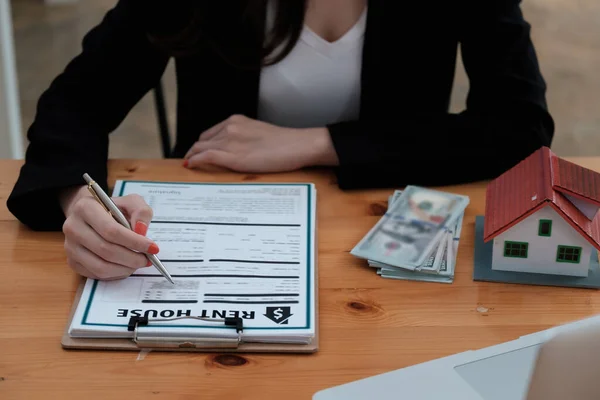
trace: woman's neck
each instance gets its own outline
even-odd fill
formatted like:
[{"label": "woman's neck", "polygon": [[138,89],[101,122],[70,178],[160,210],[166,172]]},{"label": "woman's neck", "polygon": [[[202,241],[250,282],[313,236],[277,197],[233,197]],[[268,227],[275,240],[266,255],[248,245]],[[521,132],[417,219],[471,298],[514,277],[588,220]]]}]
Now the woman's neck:
[{"label": "woman's neck", "polygon": [[367,4],[367,0],[309,0],[307,10],[305,17],[305,24],[314,32],[327,41],[334,42],[338,40],[356,24],[364,10]]}]

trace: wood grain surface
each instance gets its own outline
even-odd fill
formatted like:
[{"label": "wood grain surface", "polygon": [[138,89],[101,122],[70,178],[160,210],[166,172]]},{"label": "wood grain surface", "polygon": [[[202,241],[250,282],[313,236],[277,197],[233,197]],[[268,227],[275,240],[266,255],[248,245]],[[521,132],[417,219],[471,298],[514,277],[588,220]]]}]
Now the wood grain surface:
[{"label": "wood grain surface", "polygon": [[[598,313],[600,309],[600,292],[593,290],[474,282],[472,278],[474,219],[484,212],[485,182],[440,188],[445,190],[470,196],[471,202],[467,209],[459,249],[455,282],[450,285],[381,279],[365,262],[350,255],[349,251],[376,222],[387,208],[387,197],[393,190],[339,191],[331,171],[317,170],[260,176],[228,173],[204,173],[183,169],[179,160],[114,160],[109,163],[111,184],[116,179],[221,182],[315,182],[318,192],[318,240],[320,323],[320,350],[313,355],[185,354],[62,350],[60,341],[79,279],[65,264],[62,232],[33,232],[16,221],[4,205],[20,169],[21,161],[3,160],[0,164],[0,393],[1,399],[152,399],[309,399],[318,390],[463,351],[485,347]],[[600,158],[570,158],[581,165],[600,171]]]}]

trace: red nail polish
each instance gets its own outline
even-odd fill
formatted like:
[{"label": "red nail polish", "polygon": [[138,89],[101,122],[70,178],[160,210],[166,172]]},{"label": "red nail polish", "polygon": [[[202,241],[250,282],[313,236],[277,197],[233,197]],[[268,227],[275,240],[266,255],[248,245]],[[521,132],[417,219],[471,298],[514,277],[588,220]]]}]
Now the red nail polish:
[{"label": "red nail polish", "polygon": [[154,243],[152,243],[149,247],[147,252],[151,254],[155,254],[159,253],[159,247]]},{"label": "red nail polish", "polygon": [[135,226],[134,231],[138,234],[145,236],[147,232],[148,228],[148,226],[144,223],[140,221],[138,221]]},{"label": "red nail polish", "polygon": [[188,166],[188,160],[184,160],[183,165],[183,167],[187,168]]},{"label": "red nail polish", "polygon": [[152,263],[149,259],[146,265],[146,267],[148,267],[152,266]]}]

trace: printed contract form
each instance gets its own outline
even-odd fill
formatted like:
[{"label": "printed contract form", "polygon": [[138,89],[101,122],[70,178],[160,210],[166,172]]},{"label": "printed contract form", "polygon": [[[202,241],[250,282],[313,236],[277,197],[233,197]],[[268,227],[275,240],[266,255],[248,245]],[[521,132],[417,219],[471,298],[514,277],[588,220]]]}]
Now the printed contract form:
[{"label": "printed contract form", "polygon": [[141,268],[128,278],[116,281],[87,280],[68,333],[73,338],[125,338],[133,336],[126,328],[131,316],[145,316],[158,321],[143,329],[165,336],[236,337],[236,331],[219,323],[194,319],[181,319],[161,322],[160,319],[190,316],[215,319],[242,318],[244,326],[244,341],[271,343],[310,343],[315,334],[316,256],[315,252],[316,190],[311,183],[267,184],[218,184],[117,181],[113,195],[120,196],[137,193],[153,208],[154,216],[147,235],[159,245],[161,260],[173,277],[175,286],[166,281],[154,267]]}]

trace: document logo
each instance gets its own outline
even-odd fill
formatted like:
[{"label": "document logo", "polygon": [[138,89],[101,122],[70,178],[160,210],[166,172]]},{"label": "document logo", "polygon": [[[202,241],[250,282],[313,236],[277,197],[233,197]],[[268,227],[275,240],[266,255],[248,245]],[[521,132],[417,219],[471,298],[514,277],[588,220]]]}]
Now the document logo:
[{"label": "document logo", "polygon": [[290,307],[267,307],[264,316],[265,316],[274,322],[278,324],[288,324],[288,319],[292,316]]}]

